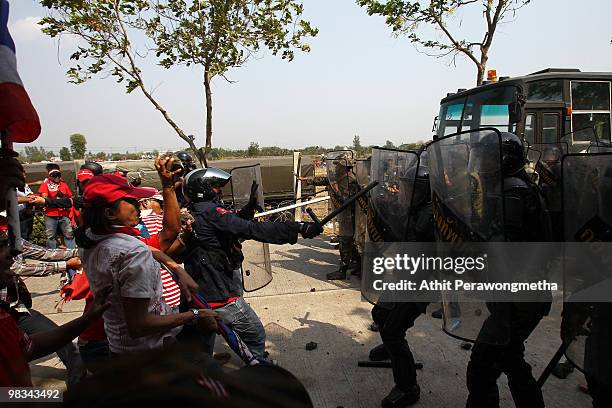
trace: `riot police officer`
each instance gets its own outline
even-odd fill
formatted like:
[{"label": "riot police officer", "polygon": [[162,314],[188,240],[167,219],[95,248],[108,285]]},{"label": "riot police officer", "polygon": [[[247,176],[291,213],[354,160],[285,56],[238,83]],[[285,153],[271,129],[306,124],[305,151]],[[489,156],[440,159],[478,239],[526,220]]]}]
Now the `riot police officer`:
[{"label": "riot police officer", "polygon": [[[407,330],[413,326],[415,321],[421,314],[425,313],[428,302],[385,302],[379,300],[372,310],[372,317],[378,328],[384,347],[377,346],[370,353],[370,359],[374,360],[391,359],[393,374],[395,385],[388,395],[382,400],[382,407],[387,408],[405,407],[416,403],[420,398],[420,388],[417,382],[416,368],[414,358],[405,337]],[[406,234],[405,241],[434,242],[434,231],[428,167],[424,166],[418,166],[416,177]]]},{"label": "riot police officer", "polygon": [[[524,343],[542,319],[550,310],[551,301],[549,292],[545,299],[536,303],[486,303],[491,314],[484,323],[473,348],[467,371],[467,383],[469,394],[467,402],[467,408],[492,407],[499,407],[499,394],[496,381],[502,373],[506,374],[515,405],[519,408],[527,407],[532,408],[545,407],[542,394],[531,372],[531,367],[524,359]],[[501,139],[503,184],[505,240],[513,242],[545,242],[551,240],[550,224],[543,204],[544,200],[538,187],[531,180],[524,169],[525,161],[522,139],[511,133],[501,133]],[[480,339],[494,337],[495,333],[489,332],[495,327],[504,327],[509,339],[499,344],[493,344]],[[482,202],[482,211],[490,210],[491,203]],[[484,160],[499,156],[491,151]]]},{"label": "riot police officer", "polygon": [[178,160],[174,162],[174,166],[172,170],[175,171],[180,169],[182,170],[176,177],[175,184],[175,188],[177,199],[181,208],[185,208],[187,204],[187,201],[183,193],[182,184],[184,176],[191,171],[196,169],[197,167],[191,156],[187,152],[183,151],[178,151],[175,155]]},{"label": "riot police officer", "polygon": [[[345,199],[355,194],[359,191],[359,185],[355,175],[352,170],[353,166],[353,157],[349,155],[350,151],[345,152],[341,151],[339,155],[331,156],[332,151],[326,155],[327,177],[314,177],[310,179],[302,178],[308,184],[318,186],[326,186],[328,190],[333,207],[338,208]],[[340,256],[340,265],[338,270],[327,274],[326,277],[329,280],[339,280],[346,279],[347,271],[358,276],[361,271],[361,260],[354,240],[355,222],[355,206],[354,204],[338,216],[338,237]]]},{"label": "riot police officer", "polygon": [[303,222],[256,222],[252,220],[257,202],[253,189],[250,202],[240,211],[236,213],[225,208],[222,202],[222,188],[230,181],[231,175],[217,168],[195,169],[185,176],[183,184],[184,195],[189,203],[189,207],[195,219],[193,227],[194,235],[187,243],[185,258],[185,269],[199,285],[200,293],[209,304],[229,326],[237,332],[256,358],[264,359],[265,330],[257,315],[241,296],[241,283],[236,277],[236,272],[240,267],[244,258],[239,240],[251,239],[274,244],[296,243],[299,233],[305,238],[312,238],[322,233],[322,228],[319,224]]}]

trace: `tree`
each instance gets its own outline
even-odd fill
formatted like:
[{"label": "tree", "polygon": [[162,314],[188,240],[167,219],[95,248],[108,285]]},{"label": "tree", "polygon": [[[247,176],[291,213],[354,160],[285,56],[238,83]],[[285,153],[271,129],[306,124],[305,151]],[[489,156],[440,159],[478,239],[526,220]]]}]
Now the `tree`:
[{"label": "tree", "polygon": [[93,154],[92,158],[95,160],[100,161],[106,161],[107,159],[107,154],[104,152],[98,152],[94,154]]},{"label": "tree", "polygon": [[247,150],[247,156],[250,157],[256,157],[258,156],[260,151],[258,143],[254,142],[251,142]]},{"label": "tree", "polygon": [[[166,121],[197,155],[201,162],[205,164],[206,159],[196,147],[193,135],[186,134],[145,84],[143,73],[139,66],[143,58],[156,57],[161,65],[167,68],[179,65],[200,65],[204,68],[203,81],[206,98],[206,152],[210,151],[212,144],[212,100],[211,81],[217,76],[225,76],[228,69],[241,66],[262,48],[268,49],[274,54],[281,53],[282,59],[293,60],[295,47],[308,52],[309,46],[301,41],[302,37],[316,34],[317,30],[311,28],[309,23],[300,19],[303,9],[302,5],[292,0],[210,0],[206,1],[164,0],[41,0],[43,5],[51,9],[51,14],[42,19],[43,31],[52,37],[67,34],[75,36],[81,41],[70,58],[75,63],[67,72],[71,82],[80,84],[96,76],[116,78],[117,82],[125,84],[127,94],[138,89],[162,115]],[[132,40],[150,37],[155,41],[138,50]]]},{"label": "tree", "polygon": [[396,147],[393,143],[392,141],[388,140],[386,140],[386,142],[384,146],[382,147],[389,149],[395,149]]},{"label": "tree", "polygon": [[47,151],[42,147],[30,146],[25,145],[24,148],[24,157],[27,162],[34,163],[49,160],[54,156],[53,152]]},{"label": "tree", "polygon": [[68,161],[72,160],[72,158],[70,150],[66,147],[62,147],[59,152],[60,158],[63,161]]},{"label": "tree", "polygon": [[202,67],[203,84],[206,104],[206,156],[212,148],[213,106],[211,84],[216,77],[221,77],[230,82],[226,75],[231,68],[241,67],[251,58],[257,55],[263,49],[267,49],[274,55],[280,54],[281,58],[291,62],[294,57],[294,48],[308,53],[310,46],[302,40],[310,36],[314,37],[319,32],[307,21],[302,19],[303,5],[294,0],[212,0],[204,1],[166,0],[157,2],[156,9],[158,16],[151,20],[148,29],[155,41],[157,55],[162,55],[161,65],[168,68],[180,65],[198,65]]},{"label": "tree", "polygon": [[[399,35],[406,34],[412,43],[434,52],[433,54],[425,53],[439,58],[450,56],[454,64],[458,55],[464,55],[476,65],[477,73],[477,85],[481,85],[483,81],[489,53],[497,27],[503,21],[510,15],[514,16],[516,12],[532,0],[443,0],[413,1],[391,0],[386,1],[368,0],[356,0],[360,6],[367,7],[368,15],[378,15],[386,18],[386,24],[392,28],[393,32]],[[460,38],[450,25],[453,21],[453,17],[463,11],[467,13],[476,9],[481,10],[486,22],[481,40],[470,41]],[[439,34],[431,37],[424,33],[423,26],[435,29]],[[458,27],[462,26],[459,18]]]},{"label": "tree", "polygon": [[103,78],[114,77],[117,82],[125,85],[126,93],[139,89],[149,102],[158,110],[165,120],[184,141],[196,152],[198,151],[194,142],[194,137],[185,133],[147,87],[139,64],[149,53],[144,50],[138,50],[132,42],[132,38],[141,38],[146,32],[149,19],[155,16],[152,0],[41,0],[42,5],[50,9],[49,15],[41,20],[42,31],[51,37],[69,35],[78,38],[76,49],[69,58],[75,63],[67,72],[70,83],[81,84],[98,75]]},{"label": "tree", "polygon": [[70,135],[70,149],[72,157],[76,160],[84,159],[86,151],[86,145],[87,143],[84,135],[77,133]]},{"label": "tree", "polygon": [[352,148],[357,156],[357,157],[361,157],[365,154],[365,150],[363,146],[361,145],[360,140],[360,136],[358,135],[354,135]]}]

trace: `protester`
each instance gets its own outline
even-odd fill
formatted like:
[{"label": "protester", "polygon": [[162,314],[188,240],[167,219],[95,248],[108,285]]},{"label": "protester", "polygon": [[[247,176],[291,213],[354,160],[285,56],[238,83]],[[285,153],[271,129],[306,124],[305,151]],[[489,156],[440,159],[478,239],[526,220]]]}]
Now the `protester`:
[{"label": "protester", "polygon": [[[11,270],[15,275],[24,276],[35,276],[39,277],[46,276],[53,274],[64,274],[69,270],[79,270],[82,266],[78,254],[78,249],[48,249],[34,244],[25,240],[21,240],[22,246],[22,253],[15,257]],[[27,263],[27,259],[39,261],[35,263]]]},{"label": "protester", "polygon": [[138,199],[153,196],[150,189],[131,187],[125,179],[114,175],[102,175],[93,178],[86,187],[84,197],[86,205],[83,215],[83,225],[78,231],[77,238],[83,254],[84,268],[94,296],[100,290],[112,282],[116,283],[109,297],[112,305],[104,315],[104,325],[111,353],[122,354],[142,350],[163,348],[165,343],[173,342],[184,324],[195,322],[202,331],[214,332],[216,328],[215,314],[208,310],[192,309],[188,312],[178,313],[169,308],[163,298],[159,263],[155,261],[149,248],[137,238],[139,234],[135,227],[138,223]]},{"label": "protester", "polygon": [[163,227],[163,206],[164,202],[162,194],[155,194],[150,198],[145,200],[141,200],[141,203],[144,203],[145,209],[141,214],[141,219],[151,237],[152,236],[159,233]]},{"label": "protester", "polygon": [[[33,192],[27,183],[23,187],[17,190],[18,209],[19,213],[21,238],[29,241],[33,230],[34,214],[34,209],[31,201],[34,193]],[[24,172],[24,179],[25,177],[25,170]]]},{"label": "protester", "polygon": [[[106,300],[108,289],[101,290],[97,299],[90,311],[81,317],[59,327],[48,325],[44,330],[28,335],[17,326],[17,320],[19,316],[16,310],[21,302],[17,299],[17,304],[14,299],[9,304],[9,292],[13,292],[18,297],[20,286],[23,293],[24,285],[19,285],[15,275],[10,270],[13,260],[10,250],[6,217],[0,217],[0,292],[7,295],[0,298],[0,366],[0,387],[32,387],[28,362],[52,353],[60,349],[72,340],[92,321],[98,318],[108,306]],[[24,186],[23,170],[18,162],[11,158],[3,158],[0,163],[0,210],[4,209],[4,201],[7,191],[3,188],[18,188]]]},{"label": "protester", "polygon": [[[45,224],[47,240],[47,247],[53,249],[57,247],[56,238],[58,226],[64,239],[64,243],[66,247],[71,248],[75,247],[72,225],[70,218],[70,209],[50,207],[45,207]],[[48,174],[48,178],[40,187],[38,192],[44,198],[72,198],[72,193],[66,182],[62,180],[60,171],[56,169],[52,169]]]}]

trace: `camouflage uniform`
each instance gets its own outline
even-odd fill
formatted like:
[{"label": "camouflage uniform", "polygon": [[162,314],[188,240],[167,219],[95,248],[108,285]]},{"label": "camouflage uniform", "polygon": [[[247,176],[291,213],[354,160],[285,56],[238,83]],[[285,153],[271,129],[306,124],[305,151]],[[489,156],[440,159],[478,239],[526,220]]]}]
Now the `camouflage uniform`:
[{"label": "camouflage uniform", "polygon": [[[339,270],[328,275],[328,279],[344,279],[352,261],[356,261],[358,265],[356,269],[360,271],[360,260],[354,239],[355,229],[355,206],[354,204],[338,215],[336,219],[338,223],[338,232],[340,256],[340,266]],[[355,194],[360,190],[355,175],[349,170],[346,174],[331,184],[329,180],[326,176],[316,176],[306,180],[306,184],[317,186],[326,186],[334,209],[339,207],[345,199]]]}]

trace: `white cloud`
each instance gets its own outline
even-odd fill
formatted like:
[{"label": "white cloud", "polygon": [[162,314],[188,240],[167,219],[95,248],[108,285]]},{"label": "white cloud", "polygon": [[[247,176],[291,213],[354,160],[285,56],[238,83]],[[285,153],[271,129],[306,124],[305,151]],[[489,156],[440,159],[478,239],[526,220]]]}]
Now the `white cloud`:
[{"label": "white cloud", "polygon": [[25,42],[34,41],[44,37],[44,35],[41,30],[42,27],[38,24],[41,19],[41,16],[31,16],[21,19],[17,20],[9,24],[9,30],[15,42]]}]

